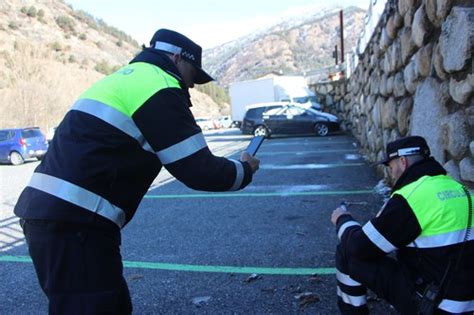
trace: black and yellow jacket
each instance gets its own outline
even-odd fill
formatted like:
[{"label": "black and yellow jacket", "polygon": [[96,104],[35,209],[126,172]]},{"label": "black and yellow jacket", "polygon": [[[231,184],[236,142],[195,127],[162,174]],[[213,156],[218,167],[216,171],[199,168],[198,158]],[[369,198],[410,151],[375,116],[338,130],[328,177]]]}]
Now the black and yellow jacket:
[{"label": "black and yellow jacket", "polygon": [[252,172],[248,163],[215,156],[209,150],[203,135],[190,110],[190,96],[181,79],[178,70],[167,56],[153,50],[145,49],[126,66],[96,83],[82,94],[72,107],[56,130],[55,136],[43,161],[36,169],[29,184],[22,193],[15,207],[15,215],[25,219],[42,219],[78,223],[91,223],[118,230],[131,220],[142,198],[163,166],[175,177],[192,189],[210,191],[229,191],[241,189],[251,182]]},{"label": "black and yellow jacket", "polygon": [[[440,283],[450,260],[455,264],[467,233],[468,212],[468,199],[461,185],[448,176],[442,166],[431,157],[414,164],[402,175],[395,185],[390,199],[378,215],[362,226],[348,214],[338,217],[337,229],[341,244],[351,255],[361,260],[373,260],[393,252],[397,253],[398,261],[409,269],[416,280],[423,280],[425,284],[431,282]],[[472,229],[464,246],[463,255],[459,264],[452,274],[451,280],[439,308],[450,313],[458,313],[474,311],[474,235]]]}]

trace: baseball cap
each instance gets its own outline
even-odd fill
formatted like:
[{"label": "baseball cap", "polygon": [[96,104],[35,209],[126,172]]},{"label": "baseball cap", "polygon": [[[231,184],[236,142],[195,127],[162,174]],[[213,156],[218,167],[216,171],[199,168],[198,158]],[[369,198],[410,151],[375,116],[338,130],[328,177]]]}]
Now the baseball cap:
[{"label": "baseball cap", "polygon": [[180,54],[183,59],[184,59],[195,67],[197,71],[197,75],[194,79],[194,83],[199,84],[203,84],[215,80],[202,69],[202,48],[184,35],[174,31],[166,29],[158,29],[153,36],[150,42],[151,48],[174,54]]},{"label": "baseball cap", "polygon": [[384,159],[378,163],[388,165],[389,161],[396,158],[402,156],[417,155],[421,155],[426,157],[430,157],[430,150],[425,139],[420,136],[411,136],[407,137],[404,137],[388,143],[386,147],[386,155]]}]

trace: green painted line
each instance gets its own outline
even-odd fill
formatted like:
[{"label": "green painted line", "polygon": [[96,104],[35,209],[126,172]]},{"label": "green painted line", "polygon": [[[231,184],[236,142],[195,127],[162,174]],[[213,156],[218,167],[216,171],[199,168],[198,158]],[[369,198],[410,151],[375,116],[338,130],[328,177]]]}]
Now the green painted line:
[{"label": "green painted line", "polygon": [[[254,274],[281,275],[311,275],[315,274],[324,275],[328,275],[335,274],[336,270],[335,268],[276,268],[254,267],[217,266],[199,265],[176,264],[132,261],[123,261],[124,267],[131,268],[161,270],[175,271],[196,272],[225,273]],[[3,256],[0,256],[0,262],[28,263],[32,263],[31,258],[27,256],[12,256],[7,255]]]},{"label": "green painted line", "polygon": [[179,198],[183,199],[188,198],[227,198],[250,197],[275,197],[273,196],[282,197],[309,196],[326,195],[332,195],[336,196],[339,195],[364,194],[368,194],[373,193],[373,190],[354,190],[350,191],[328,191],[306,192],[292,192],[284,193],[278,192],[270,193],[214,193],[192,194],[180,194],[158,195],[145,195],[144,198],[147,199],[168,199]]}]

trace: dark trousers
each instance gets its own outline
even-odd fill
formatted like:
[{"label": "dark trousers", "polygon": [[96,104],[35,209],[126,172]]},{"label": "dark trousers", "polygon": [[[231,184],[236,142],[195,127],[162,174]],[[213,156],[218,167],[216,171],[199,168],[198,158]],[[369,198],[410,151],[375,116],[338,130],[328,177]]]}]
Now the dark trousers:
[{"label": "dark trousers", "polygon": [[132,310],[131,300],[128,288],[123,275],[123,268],[120,251],[120,238],[81,226],[41,220],[21,220],[22,225],[28,247],[38,278],[41,287],[49,299],[49,314],[131,314]]},{"label": "dark trousers", "polygon": [[399,262],[392,258],[386,257],[371,261],[363,261],[351,256],[344,252],[342,247],[338,245],[336,253],[336,260],[338,292],[338,305],[342,314],[368,314],[368,309],[366,304],[365,295],[367,288],[371,289],[374,292],[380,297],[388,301],[398,311],[402,314],[417,314],[417,298],[414,283],[410,274]]}]

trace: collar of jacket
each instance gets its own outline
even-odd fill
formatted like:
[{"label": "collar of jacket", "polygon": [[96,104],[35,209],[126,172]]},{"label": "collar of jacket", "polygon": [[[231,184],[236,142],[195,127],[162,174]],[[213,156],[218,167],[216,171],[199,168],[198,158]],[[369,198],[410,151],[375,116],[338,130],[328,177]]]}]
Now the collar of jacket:
[{"label": "collar of jacket", "polygon": [[393,192],[417,180],[423,176],[427,176],[446,175],[446,170],[432,157],[419,161],[410,166],[401,176],[395,184],[392,190]]},{"label": "collar of jacket", "polygon": [[169,59],[167,55],[161,52],[151,48],[144,48],[135,58],[130,61],[130,63],[139,62],[143,62],[155,65],[165,71],[169,74],[177,79],[180,85],[181,89],[189,101],[190,106],[191,108],[192,104],[190,100],[190,96],[189,91],[186,87],[180,75],[179,76],[179,71],[173,62]]}]

